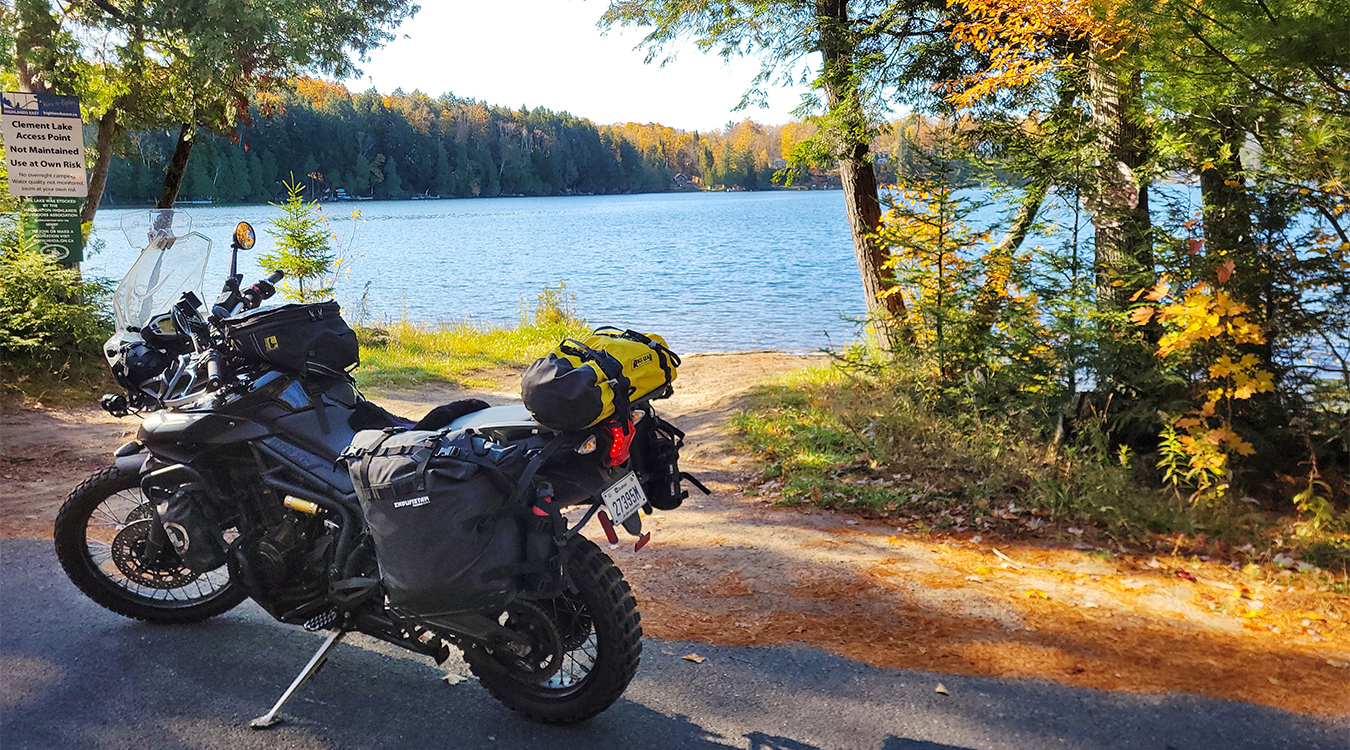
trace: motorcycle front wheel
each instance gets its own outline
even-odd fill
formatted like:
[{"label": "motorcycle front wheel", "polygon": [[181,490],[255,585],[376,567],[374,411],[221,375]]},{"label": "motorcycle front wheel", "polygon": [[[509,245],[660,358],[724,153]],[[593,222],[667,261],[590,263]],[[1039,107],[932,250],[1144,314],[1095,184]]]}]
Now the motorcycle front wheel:
[{"label": "motorcycle front wheel", "polygon": [[199,622],[233,609],[247,597],[245,592],[231,581],[227,565],[200,575],[186,568],[170,548],[156,560],[147,562],[144,551],[153,517],[148,501],[141,492],[139,473],[110,466],[88,477],[67,498],[57,516],[54,533],[57,557],[69,578],[89,599],[120,615],[153,623],[180,624]]},{"label": "motorcycle front wheel", "polygon": [[637,671],[641,650],[640,616],[630,589],[612,560],[590,541],[579,536],[572,539],[567,550],[567,573],[572,587],[556,599],[535,602],[529,611],[545,614],[561,644],[561,661],[545,679],[535,679],[517,667],[507,653],[489,653],[480,647],[465,648],[465,660],[488,692],[505,706],[531,720],[549,724],[573,724],[585,721],[604,711],[620,697]]}]

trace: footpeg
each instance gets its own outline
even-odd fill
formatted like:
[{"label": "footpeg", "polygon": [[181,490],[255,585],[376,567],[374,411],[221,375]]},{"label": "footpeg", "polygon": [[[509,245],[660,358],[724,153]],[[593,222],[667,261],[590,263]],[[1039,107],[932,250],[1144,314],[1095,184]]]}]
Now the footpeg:
[{"label": "footpeg", "polygon": [[317,632],[329,628],[333,623],[337,621],[339,614],[336,610],[330,610],[316,616],[305,622],[302,626],[305,630],[312,632]]}]

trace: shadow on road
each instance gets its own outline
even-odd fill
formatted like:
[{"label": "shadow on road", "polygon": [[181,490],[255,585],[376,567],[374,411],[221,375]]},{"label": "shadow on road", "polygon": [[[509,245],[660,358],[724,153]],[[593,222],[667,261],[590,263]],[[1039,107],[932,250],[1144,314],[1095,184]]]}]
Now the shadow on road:
[{"label": "shadow on road", "polygon": [[0,742],[6,750],[85,748],[187,748],[191,750],[310,750],[410,748],[615,748],[797,750],[977,750],[1063,746],[1090,750],[1112,748],[1286,748],[1341,747],[1345,723],[1326,723],[1265,708],[1185,696],[1139,696],[1083,690],[1038,682],[943,675],[951,696],[934,694],[932,673],[873,668],[810,649],[697,647],[709,660],[697,666],[678,657],[693,645],[649,640],[638,677],[616,706],[582,726],[558,728],[528,723],[502,708],[474,681],[448,686],[431,663],[343,643],[317,677],[285,709],[286,723],[265,733],[247,729],[247,720],[264,712],[319,644],[321,636],[274,623],[251,603],[201,626],[155,627],[121,619],[86,600],[65,580],[47,543],[3,539],[0,551]]}]

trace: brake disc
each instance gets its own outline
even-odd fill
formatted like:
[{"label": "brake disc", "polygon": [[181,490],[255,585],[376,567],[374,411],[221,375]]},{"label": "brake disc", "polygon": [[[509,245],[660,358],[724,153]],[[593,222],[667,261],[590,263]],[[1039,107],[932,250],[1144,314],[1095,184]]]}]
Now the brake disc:
[{"label": "brake disc", "polygon": [[528,642],[527,646],[514,643],[495,649],[494,654],[507,669],[513,678],[529,684],[536,684],[549,679],[562,668],[564,652],[562,638],[551,618],[540,607],[524,602],[514,602],[507,607],[505,627],[523,635]]},{"label": "brake disc", "polygon": [[184,566],[176,554],[169,548],[161,552],[160,559],[148,564],[144,559],[153,522],[149,517],[130,522],[118,532],[111,544],[112,559],[119,572],[133,583],[150,588],[164,590],[180,588],[198,579],[198,574]]},{"label": "brake disc", "polygon": [[145,502],[130,511],[122,522],[125,526],[141,520],[150,519],[154,516],[153,504],[150,502]]}]

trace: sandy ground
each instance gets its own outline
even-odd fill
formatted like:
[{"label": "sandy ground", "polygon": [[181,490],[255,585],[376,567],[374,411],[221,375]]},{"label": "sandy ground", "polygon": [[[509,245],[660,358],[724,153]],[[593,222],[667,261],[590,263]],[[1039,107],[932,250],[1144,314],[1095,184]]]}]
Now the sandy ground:
[{"label": "sandy ground", "polygon": [[[732,646],[805,643],[874,665],[977,675],[1038,677],[1072,685],[1143,693],[1190,692],[1325,716],[1350,717],[1350,597],[1288,584],[1282,576],[1251,575],[1216,564],[1171,558],[1105,559],[1086,551],[984,540],[978,536],[931,538],[833,512],[774,508],[740,492],[755,468],[728,445],[724,425],[755,382],[805,364],[804,357],[771,353],[690,355],[681,369],[676,394],[660,410],[689,434],[682,464],[717,491],[707,498],[696,494],[677,511],[659,512],[645,521],[653,542],[637,553],[628,540],[610,548],[639,597],[648,635]],[[119,422],[94,409],[9,409],[0,421],[0,536],[47,539],[61,499],[83,476],[106,464],[108,454],[135,429],[130,420]],[[411,417],[468,392],[445,387],[369,394],[394,411]],[[515,397],[514,374],[500,373],[498,388],[474,393],[495,403]]]}]

